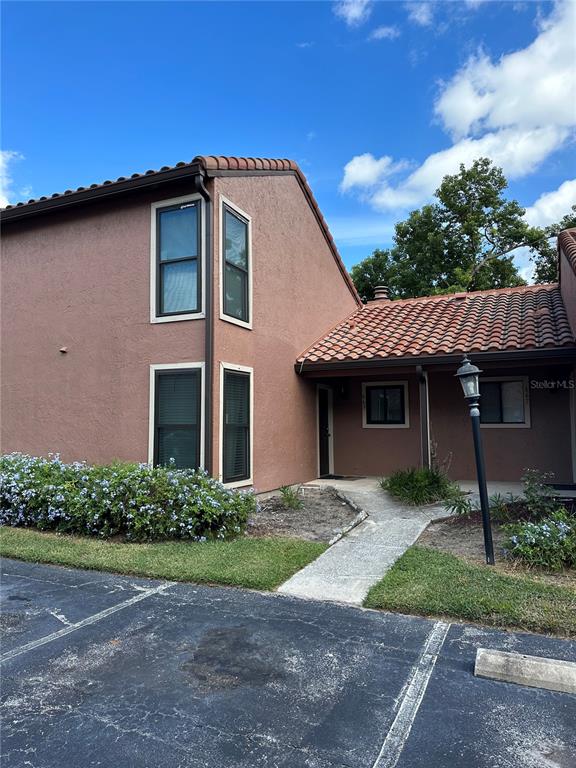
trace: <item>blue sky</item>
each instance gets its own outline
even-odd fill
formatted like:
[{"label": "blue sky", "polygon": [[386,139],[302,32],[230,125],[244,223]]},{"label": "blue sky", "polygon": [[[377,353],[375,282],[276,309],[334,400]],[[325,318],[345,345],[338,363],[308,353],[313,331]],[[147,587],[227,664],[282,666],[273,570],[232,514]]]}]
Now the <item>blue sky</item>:
[{"label": "blue sky", "polygon": [[346,0],[342,2],[21,2],[2,5],[2,180],[5,200],[13,202],[189,159],[198,154],[227,154],[294,158],[306,173],[348,266],[390,243],[394,223],[428,200],[443,174],[483,153],[505,166],[512,195],[528,208],[531,222],[545,224],[565,213],[576,198],[575,128],[576,124],[576,5],[569,0],[553,3],[469,0],[417,3]]}]

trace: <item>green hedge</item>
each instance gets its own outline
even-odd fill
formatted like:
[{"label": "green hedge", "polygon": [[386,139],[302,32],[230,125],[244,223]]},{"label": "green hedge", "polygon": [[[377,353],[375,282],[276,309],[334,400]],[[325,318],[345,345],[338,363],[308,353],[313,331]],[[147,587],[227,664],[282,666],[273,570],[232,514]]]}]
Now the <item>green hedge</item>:
[{"label": "green hedge", "polygon": [[228,538],[240,534],[244,529],[249,514],[255,509],[256,502],[253,493],[228,489],[202,471],[178,470],[171,467],[151,467],[146,464],[117,463],[101,466],[77,462],[66,464],[57,456],[42,458],[15,453],[0,457],[0,524],[104,537],[119,535],[133,541],[159,539],[189,539],[197,541]]}]

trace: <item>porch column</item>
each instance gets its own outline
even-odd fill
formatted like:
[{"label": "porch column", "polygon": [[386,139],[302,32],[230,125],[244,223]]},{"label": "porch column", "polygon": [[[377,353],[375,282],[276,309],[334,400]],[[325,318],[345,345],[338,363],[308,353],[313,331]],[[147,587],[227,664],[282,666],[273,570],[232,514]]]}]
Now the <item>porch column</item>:
[{"label": "porch column", "polygon": [[416,366],[416,371],[418,376],[419,388],[419,405],[420,423],[421,453],[420,462],[422,467],[430,468],[431,464],[430,436],[429,419],[428,375],[428,373],[423,370],[422,366]]}]

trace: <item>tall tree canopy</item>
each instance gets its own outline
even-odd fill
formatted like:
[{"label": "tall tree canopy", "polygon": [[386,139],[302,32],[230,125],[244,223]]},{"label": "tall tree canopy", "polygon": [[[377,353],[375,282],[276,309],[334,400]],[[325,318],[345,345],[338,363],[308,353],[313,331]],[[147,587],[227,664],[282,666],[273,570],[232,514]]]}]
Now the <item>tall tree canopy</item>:
[{"label": "tall tree canopy", "polygon": [[543,228],[530,226],[524,219],[525,210],[515,201],[504,198],[507,182],[502,171],[487,158],[480,158],[468,168],[461,164],[459,173],[445,177],[435,193],[436,201],[412,212],[406,220],[396,224],[393,248],[377,251],[351,269],[352,278],[361,296],[368,300],[374,297],[374,287],[380,284],[388,286],[392,298],[401,298],[514,286],[525,284],[514,263],[513,251],[521,247],[527,248],[535,266],[535,277],[538,282],[550,282],[556,279],[556,250],[549,240],[563,228],[576,225],[576,206],[555,226]]}]

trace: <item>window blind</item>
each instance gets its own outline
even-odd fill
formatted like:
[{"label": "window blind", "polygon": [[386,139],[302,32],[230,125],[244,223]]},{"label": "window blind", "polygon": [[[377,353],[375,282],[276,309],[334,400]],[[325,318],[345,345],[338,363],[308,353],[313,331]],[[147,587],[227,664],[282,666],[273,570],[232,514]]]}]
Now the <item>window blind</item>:
[{"label": "window blind", "polygon": [[250,460],[250,374],[224,370],[223,405],[223,482],[235,482],[249,478],[251,473]]},{"label": "window blind", "polygon": [[201,386],[200,371],[196,369],[183,371],[158,372],[156,380],[156,405],[155,409],[156,429],[155,464],[168,465],[173,458],[177,468],[198,468],[200,464],[200,424]]}]

